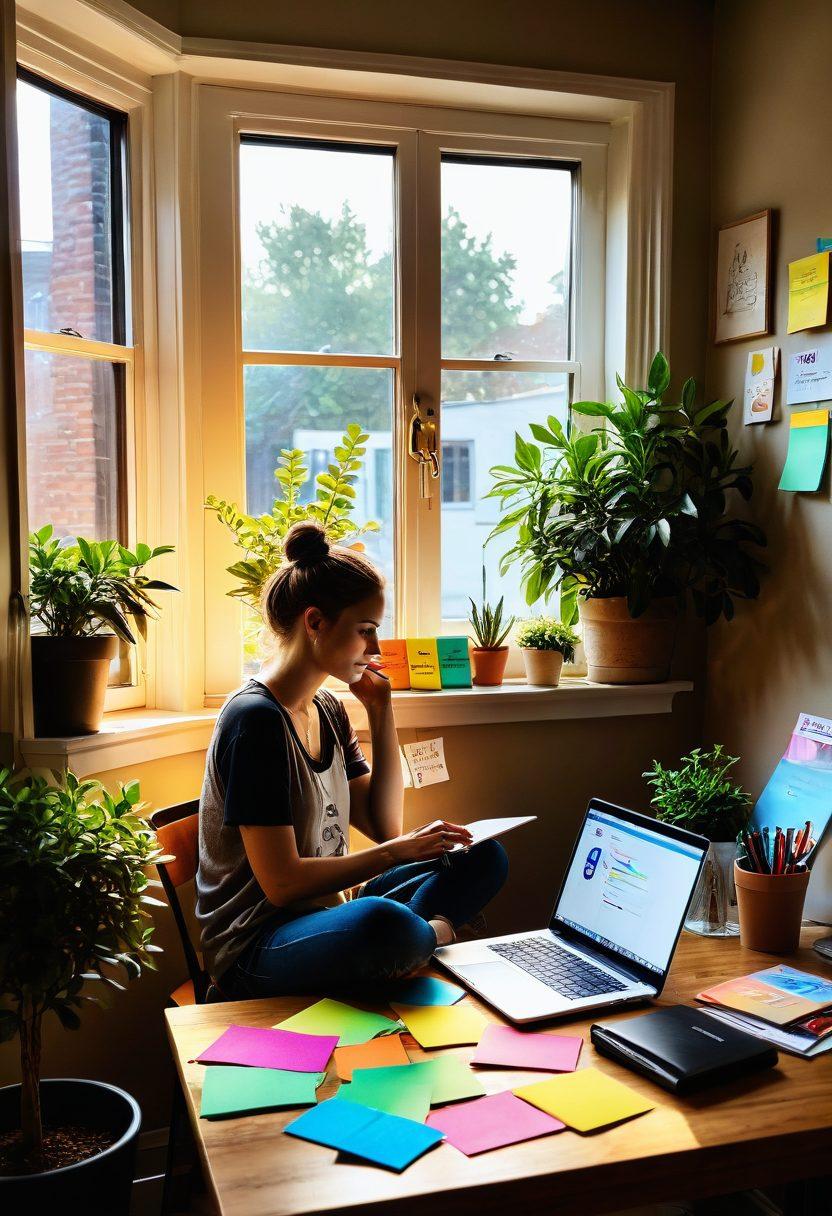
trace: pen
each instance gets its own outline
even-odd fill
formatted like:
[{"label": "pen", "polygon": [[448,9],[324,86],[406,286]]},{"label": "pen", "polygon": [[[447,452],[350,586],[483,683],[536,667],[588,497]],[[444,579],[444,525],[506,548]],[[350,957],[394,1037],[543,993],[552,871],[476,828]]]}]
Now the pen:
[{"label": "pen", "polygon": [[789,827],[786,832],[785,855],[785,872],[788,873],[793,861],[793,847],[794,827]]}]

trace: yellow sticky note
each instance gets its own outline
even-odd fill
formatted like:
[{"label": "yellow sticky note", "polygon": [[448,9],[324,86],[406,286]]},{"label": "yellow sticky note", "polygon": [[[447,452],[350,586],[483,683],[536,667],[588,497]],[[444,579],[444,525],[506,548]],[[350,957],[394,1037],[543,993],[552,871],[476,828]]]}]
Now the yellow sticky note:
[{"label": "yellow sticky note", "polygon": [[595,1068],[589,1067],[576,1072],[559,1075],[546,1081],[520,1087],[514,1090],[515,1095],[562,1121],[577,1131],[586,1132],[624,1120],[651,1110],[654,1104],[643,1099],[639,1093]]},{"label": "yellow sticky note", "polygon": [[826,251],[789,263],[789,294],[788,333],[826,324],[828,309],[829,277],[829,252]]},{"label": "yellow sticky note", "polygon": [[759,375],[763,370],[765,362],[765,355],[761,352],[753,352],[751,358],[751,371],[752,375]]},{"label": "yellow sticky note", "polygon": [[407,653],[410,671],[410,684],[412,689],[425,689],[432,690],[441,688],[441,679],[436,638],[406,639]]},{"label": "yellow sticky note", "polygon": [[430,1048],[454,1045],[477,1044],[487,1024],[487,1019],[471,1007],[460,1005],[445,1007],[429,1007],[392,1004],[392,1007],[422,1048]]}]

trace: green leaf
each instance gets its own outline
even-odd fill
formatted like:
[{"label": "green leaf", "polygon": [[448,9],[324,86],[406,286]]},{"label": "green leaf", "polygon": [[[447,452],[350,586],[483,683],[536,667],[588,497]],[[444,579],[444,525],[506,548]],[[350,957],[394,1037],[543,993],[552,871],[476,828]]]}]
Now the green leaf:
[{"label": "green leaf", "polygon": [[657,352],[652,362],[648,375],[648,388],[652,396],[656,399],[660,399],[667,390],[670,383],[670,371],[667,359],[662,352]]}]

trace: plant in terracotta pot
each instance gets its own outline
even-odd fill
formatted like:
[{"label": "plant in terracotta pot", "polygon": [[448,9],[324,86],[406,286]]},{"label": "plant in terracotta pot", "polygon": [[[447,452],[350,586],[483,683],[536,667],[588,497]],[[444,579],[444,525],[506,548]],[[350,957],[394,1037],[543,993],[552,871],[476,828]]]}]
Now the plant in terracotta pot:
[{"label": "plant in terracotta pot", "polygon": [[114,1086],[90,1080],[41,1080],[42,1019],[51,1012],[66,1030],[78,1029],[83,1001],[100,1001],[88,988],[125,990],[115,975],[133,979],[153,963],[148,907],[162,902],[147,893],[158,881],[147,878],[145,868],[162,857],[154,834],[138,815],[140,791],[136,781],[125,784],[114,798],[95,781],[81,781],[68,772],[59,786],[0,770],[0,1040],[20,1039],[21,1084],[0,1088],[0,1209],[11,1212],[42,1210],[47,1201],[58,1211],[106,1212],[110,1216],[128,1211],[141,1112],[133,1097]]},{"label": "plant in terracotta pot", "polygon": [[689,905],[684,927],[703,935],[734,936],[739,932],[733,863],[736,855],[736,838],[749,821],[752,798],[729,774],[738,759],[725,753],[721,744],[717,744],[709,752],[697,747],[681,758],[678,768],[668,769],[655,760],[652,768],[643,774],[653,789],[652,804],[656,809],[659,820],[704,836],[711,842],[700,877]]},{"label": "plant in terracotta pot", "polygon": [[528,684],[535,686],[558,686],[563,663],[574,661],[575,647],[580,640],[578,634],[555,618],[540,616],[521,622],[514,641],[522,650]]},{"label": "plant in terracotta pot", "polygon": [[469,620],[475,636],[475,645],[473,649],[474,684],[480,686],[496,686],[502,684],[508,655],[508,647],[504,643],[515,621],[514,615],[503,623],[503,597],[494,609],[484,600],[479,608],[469,596],[472,611]]},{"label": "plant in terracotta pot", "polygon": [[727,432],[727,415],[733,402],[714,401],[698,407],[694,380],[686,380],[679,403],[665,402],[671,372],[661,352],[653,359],[646,389],[632,389],[618,379],[622,403],[574,402],[573,414],[600,421],[590,432],[566,431],[555,417],[531,426],[533,441],[516,436],[515,465],[492,468],[494,484],[489,496],[500,498],[505,513],[488,538],[516,530],[517,540],[502,558],[501,572],[519,561],[526,600],[531,605],[560,591],[560,619],[572,626],[581,610],[589,680],[614,683],[651,682],[668,678],[679,610],[689,596],[707,624],[734,614],[734,599],[758,596],[761,565],[753,549],[766,543],[764,533],[753,522],[727,515],[729,493],[748,499],[752,493],[751,466],[740,466]]},{"label": "plant in terracotta pot", "polygon": [[35,733],[39,736],[61,736],[95,733],[100,727],[110,663],[117,653],[119,639],[132,645],[137,641],[127,621],[132,618],[140,634],[145,638],[147,617],[158,618],[158,609],[148,592],[156,590],[177,590],[171,584],[147,577],[143,569],[154,558],[173,551],[172,545],[153,548],[139,543],[132,552],[113,540],[93,541],[79,537],[72,543],[63,545],[53,535],[52,525],[47,525],[30,535],[30,613],[37,627],[32,634],[32,660]]}]

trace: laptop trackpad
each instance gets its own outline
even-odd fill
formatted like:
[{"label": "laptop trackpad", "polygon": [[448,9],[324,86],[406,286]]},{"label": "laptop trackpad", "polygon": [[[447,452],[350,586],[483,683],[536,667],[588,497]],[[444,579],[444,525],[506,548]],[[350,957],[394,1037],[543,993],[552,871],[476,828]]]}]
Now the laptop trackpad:
[{"label": "laptop trackpad", "polygon": [[532,1016],[537,1009],[552,1011],[566,1006],[568,1002],[541,982],[515,968],[496,961],[453,966],[454,972],[475,991],[480,993],[491,1001],[515,1009],[520,1009]]}]

